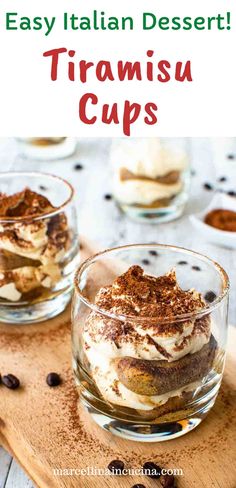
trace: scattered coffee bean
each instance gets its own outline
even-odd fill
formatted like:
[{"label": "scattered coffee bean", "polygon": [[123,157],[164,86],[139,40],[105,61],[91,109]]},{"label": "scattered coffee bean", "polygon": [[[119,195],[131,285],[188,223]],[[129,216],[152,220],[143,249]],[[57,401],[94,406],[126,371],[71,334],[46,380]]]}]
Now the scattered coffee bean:
[{"label": "scattered coffee bean", "polygon": [[157,257],[158,256],[158,252],[154,250],[150,250],[149,253],[151,256]]},{"label": "scattered coffee bean", "polygon": [[161,484],[164,488],[174,488],[175,486],[175,479],[173,475],[167,475],[163,476],[165,475],[163,475],[160,480]]},{"label": "scattered coffee bean", "polygon": [[17,389],[20,385],[20,383],[19,379],[15,376],[11,374],[9,374],[2,377],[2,383],[8,388],[13,390]]},{"label": "scattered coffee bean", "polygon": [[228,179],[224,176],[221,177],[217,180],[220,182],[226,182],[227,180]]},{"label": "scattered coffee bean", "polygon": [[216,294],[212,291],[208,291],[205,295],[204,297],[207,302],[212,303],[216,298]]},{"label": "scattered coffee bean", "polygon": [[48,386],[53,387],[60,385],[61,381],[61,379],[59,375],[57,373],[53,372],[47,375],[46,381],[48,385]]},{"label": "scattered coffee bean", "polygon": [[110,194],[105,194],[104,197],[104,199],[108,201],[111,200],[112,200],[112,195]]},{"label": "scattered coffee bean", "polygon": [[153,462],[145,462],[143,466],[143,470],[145,475],[151,478],[156,479],[160,478],[161,474],[161,469],[158,465]]},{"label": "scattered coffee bean", "polygon": [[236,159],[235,158],[234,154],[228,154],[227,158],[230,160]]},{"label": "scattered coffee bean", "polygon": [[78,171],[83,169],[83,165],[79,163],[74,166],[74,170]]},{"label": "scattered coffee bean", "polygon": [[147,259],[143,259],[142,262],[143,265],[150,265],[150,261]]},{"label": "scattered coffee bean", "polygon": [[180,261],[176,264],[181,265],[187,265],[188,264],[187,261]]},{"label": "scattered coffee bean", "polygon": [[236,192],[234,191],[229,191],[226,193],[230,196],[235,197],[236,196]]},{"label": "scattered coffee bean", "polygon": [[114,460],[109,463],[108,468],[113,474],[117,475],[121,475],[124,469],[124,462],[120,460]]},{"label": "scattered coffee bean", "polygon": [[136,484],[131,487],[133,488],[144,488],[146,487],[142,484]]},{"label": "scattered coffee bean", "polygon": [[205,189],[210,191],[213,190],[213,186],[209,183],[204,183],[204,187]]},{"label": "scattered coffee bean", "polygon": [[192,269],[196,271],[201,271],[201,268],[198,266],[194,266],[196,265],[192,266]]}]

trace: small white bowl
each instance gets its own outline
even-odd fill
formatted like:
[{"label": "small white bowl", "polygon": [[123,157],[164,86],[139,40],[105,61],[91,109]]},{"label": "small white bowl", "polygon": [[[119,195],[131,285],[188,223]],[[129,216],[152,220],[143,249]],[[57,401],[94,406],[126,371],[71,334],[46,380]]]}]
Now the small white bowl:
[{"label": "small white bowl", "polygon": [[236,198],[228,196],[224,194],[216,194],[206,209],[198,213],[194,214],[189,217],[192,224],[199,233],[208,241],[221,246],[233,249],[236,249],[236,232],[224,231],[213,227],[205,223],[204,220],[206,216],[211,210],[218,209],[224,209],[231,210],[236,212]]}]

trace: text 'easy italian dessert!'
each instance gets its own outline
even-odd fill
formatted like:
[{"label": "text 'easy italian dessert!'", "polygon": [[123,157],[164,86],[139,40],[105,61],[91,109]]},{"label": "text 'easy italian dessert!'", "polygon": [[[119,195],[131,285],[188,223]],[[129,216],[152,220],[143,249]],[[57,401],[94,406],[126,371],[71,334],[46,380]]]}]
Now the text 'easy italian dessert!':
[{"label": "text 'easy italian dessert!'", "polygon": [[[165,275],[158,277],[145,275],[141,267],[132,265],[127,272],[117,278],[112,285],[101,288],[95,297],[95,304],[106,313],[113,314],[121,319],[111,317],[93,310],[86,319],[83,332],[83,343],[92,378],[102,398],[109,404],[130,408],[147,415],[152,411],[162,415],[178,408],[183,398],[198,387],[211,370],[218,345],[211,333],[211,320],[209,314],[195,315],[207,306],[200,293],[195,290],[184,291],[180,288],[173,270]],[[176,321],[175,317],[190,314],[186,318]]]},{"label": "text 'easy italian dessert!'", "polygon": [[66,215],[62,212],[58,213],[56,209],[45,196],[25,188],[24,190],[9,196],[0,193],[0,298],[13,302],[25,300],[33,300],[43,293],[47,293],[61,278],[62,273],[61,264],[69,245],[70,239]]}]

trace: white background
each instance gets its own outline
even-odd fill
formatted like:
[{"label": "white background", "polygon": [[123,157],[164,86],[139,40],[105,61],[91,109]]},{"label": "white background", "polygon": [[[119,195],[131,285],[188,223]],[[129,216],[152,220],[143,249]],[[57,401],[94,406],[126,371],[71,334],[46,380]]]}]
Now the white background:
[{"label": "white background", "polygon": [[[236,42],[236,5],[234,0],[199,0],[195,2],[187,0],[150,0],[129,2],[125,1],[91,0],[87,1],[69,0],[42,0],[38,1],[26,0],[1,0],[0,11],[1,70],[0,81],[0,136],[7,136],[97,136],[122,136],[123,103],[125,99],[143,104],[152,101],[158,105],[158,123],[153,126],[145,125],[142,118],[132,126],[131,136],[235,136],[236,88],[235,50]],[[147,82],[98,82],[94,75],[89,77],[89,82],[85,85],[77,81],[69,82],[66,75],[66,64],[62,62],[59,73],[59,80],[55,82],[50,81],[50,61],[42,56],[43,52],[58,47],[65,47],[76,50],[78,61],[82,59],[95,62],[101,59],[111,60],[114,65],[117,60],[146,60],[146,50],[151,49],[156,52],[152,59],[157,62],[161,59],[168,59],[173,65],[176,61],[192,59],[193,82],[178,83],[173,80],[169,83]],[[231,31],[217,31],[161,31],[157,29],[143,32],[140,26],[143,11],[154,13],[158,16],[215,16],[220,13],[231,12]],[[80,16],[91,16],[93,9],[104,10],[109,15],[134,17],[136,27],[134,31],[63,31],[62,16],[64,12],[74,13]],[[5,12],[18,12],[20,16],[57,16],[56,24],[51,34],[46,38],[43,31],[5,31]],[[95,93],[99,99],[99,105],[95,110],[98,120],[95,125],[86,126],[79,120],[78,107],[81,96],[89,91]],[[104,125],[99,120],[102,103],[119,103],[121,125]]]}]

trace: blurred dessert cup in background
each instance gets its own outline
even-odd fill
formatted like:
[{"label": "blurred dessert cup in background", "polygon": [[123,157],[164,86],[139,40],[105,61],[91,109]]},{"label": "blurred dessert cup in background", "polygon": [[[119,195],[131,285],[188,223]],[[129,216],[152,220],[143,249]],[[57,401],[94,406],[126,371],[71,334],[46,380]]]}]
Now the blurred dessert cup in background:
[{"label": "blurred dessert cup in background", "polygon": [[78,243],[76,213],[73,200],[74,192],[70,184],[59,177],[40,173],[20,173],[12,172],[0,174],[0,317],[0,321],[17,323],[38,322],[58,314],[65,308],[71,297],[73,274],[76,264],[78,253]]},{"label": "blurred dessert cup in background", "polygon": [[152,223],[169,221],[181,216],[188,198],[189,178],[189,160],[187,140],[181,138],[163,139],[153,138],[146,139],[134,139],[128,140],[118,139],[113,142],[110,155],[113,175],[113,186],[114,196],[121,209],[131,218],[138,221]]},{"label": "blurred dessert cup in background", "polygon": [[32,158],[38,160],[52,160],[65,158],[70,156],[75,153],[77,142],[76,138],[62,137],[29,137],[27,138],[17,138],[18,143],[24,155],[28,158]]}]

